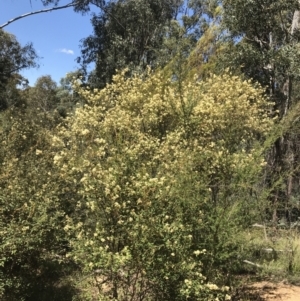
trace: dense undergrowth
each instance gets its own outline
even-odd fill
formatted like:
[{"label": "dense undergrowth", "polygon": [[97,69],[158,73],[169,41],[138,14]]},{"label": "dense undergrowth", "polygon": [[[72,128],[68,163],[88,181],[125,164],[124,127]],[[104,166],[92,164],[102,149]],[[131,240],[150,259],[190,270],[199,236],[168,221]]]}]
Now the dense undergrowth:
[{"label": "dense undergrowth", "polygon": [[[2,128],[1,169],[1,300],[111,300],[229,300],[236,277],[243,270],[252,271],[243,261],[248,260],[265,266],[264,273],[273,268],[254,258],[261,249],[259,235],[247,231],[254,222],[261,222],[262,212],[267,206],[265,192],[259,184],[266,164],[264,142],[275,124],[270,116],[271,106],[260,87],[228,73],[201,81],[190,79],[182,82],[165,80],[165,76],[158,72],[142,78],[125,79],[123,72],[117,75],[113,83],[100,91],[82,88],[76,80],[74,88],[85,103],[65,119],[41,112],[28,120],[29,110],[13,110],[5,115],[8,120]],[[291,245],[292,255],[281,262],[281,255],[274,265],[283,265],[288,273],[298,274],[299,268],[297,246]],[[264,248],[271,248],[269,236]]]}]

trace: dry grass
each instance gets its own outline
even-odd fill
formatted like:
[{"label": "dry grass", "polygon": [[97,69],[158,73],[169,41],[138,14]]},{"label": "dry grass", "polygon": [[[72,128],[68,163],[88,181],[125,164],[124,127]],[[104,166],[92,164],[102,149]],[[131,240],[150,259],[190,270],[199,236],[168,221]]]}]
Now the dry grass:
[{"label": "dry grass", "polygon": [[246,235],[246,242],[250,250],[249,255],[252,258],[245,258],[255,264],[257,271],[262,277],[277,280],[283,280],[285,279],[292,283],[300,284],[300,232],[296,230],[282,230],[271,228],[260,228],[256,229],[251,229]]}]

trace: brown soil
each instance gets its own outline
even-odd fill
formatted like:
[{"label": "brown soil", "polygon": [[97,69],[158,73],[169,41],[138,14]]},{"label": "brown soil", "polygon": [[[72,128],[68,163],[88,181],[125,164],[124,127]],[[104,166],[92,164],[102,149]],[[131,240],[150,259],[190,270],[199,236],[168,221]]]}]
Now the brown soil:
[{"label": "brown soil", "polygon": [[262,300],[271,301],[300,301],[300,286],[291,285],[283,283],[284,282],[278,283],[273,283],[265,281],[264,282],[260,282],[255,284],[252,286],[257,293],[262,297]]}]

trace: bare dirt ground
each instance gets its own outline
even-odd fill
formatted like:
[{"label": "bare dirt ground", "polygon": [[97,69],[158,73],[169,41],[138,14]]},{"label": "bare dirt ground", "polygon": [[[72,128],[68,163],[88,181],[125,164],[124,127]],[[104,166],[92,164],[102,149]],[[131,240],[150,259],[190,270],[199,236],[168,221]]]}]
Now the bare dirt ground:
[{"label": "bare dirt ground", "polygon": [[300,286],[290,285],[291,284],[286,284],[283,282],[277,283],[273,283],[265,281],[264,282],[260,282],[255,284],[251,286],[259,295],[262,298],[259,300],[272,301],[300,301]]}]

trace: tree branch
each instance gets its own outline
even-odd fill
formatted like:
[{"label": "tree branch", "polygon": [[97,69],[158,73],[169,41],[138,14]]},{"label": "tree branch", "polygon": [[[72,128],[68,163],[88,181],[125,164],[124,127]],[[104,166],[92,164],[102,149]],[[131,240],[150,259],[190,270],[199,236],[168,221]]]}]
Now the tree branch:
[{"label": "tree branch", "polygon": [[[14,18],[1,25],[0,24],[0,29],[2,29],[12,23],[20,19],[33,15],[46,12],[50,12],[56,10],[62,9],[74,6],[78,3],[75,2],[72,2],[68,4],[63,6],[53,7],[48,9],[44,9],[32,12],[27,13]],[[97,3],[92,0],[90,2],[97,7],[98,7],[104,11],[106,13],[116,20],[117,23],[124,29],[125,29],[121,22],[107,10],[106,10],[104,6]]]},{"label": "tree branch", "polygon": [[46,12],[50,12],[56,10],[62,9],[74,6],[76,5],[76,2],[73,2],[63,6],[53,7],[48,9],[44,9],[37,11],[32,12],[21,15],[10,20],[0,26],[0,29],[2,29],[11,23],[12,23],[18,20],[26,17],[29,16],[37,14]]}]

